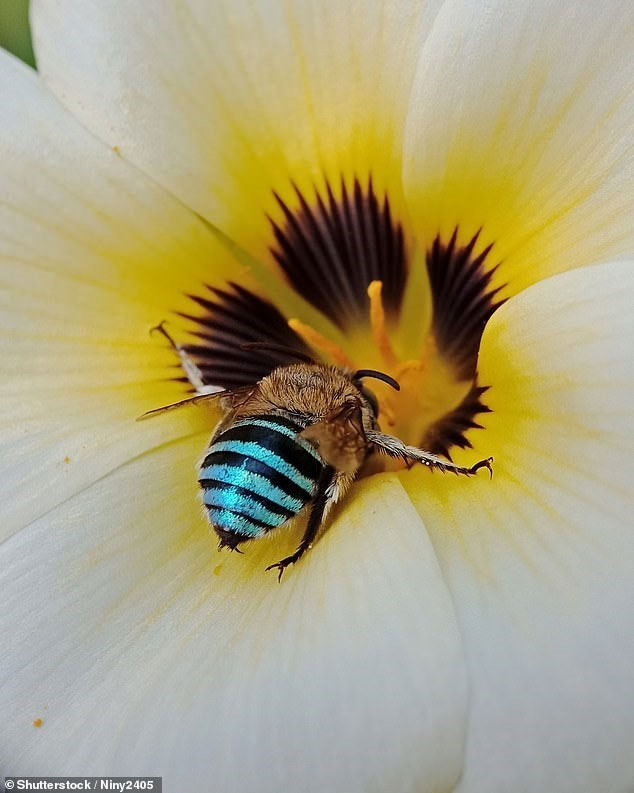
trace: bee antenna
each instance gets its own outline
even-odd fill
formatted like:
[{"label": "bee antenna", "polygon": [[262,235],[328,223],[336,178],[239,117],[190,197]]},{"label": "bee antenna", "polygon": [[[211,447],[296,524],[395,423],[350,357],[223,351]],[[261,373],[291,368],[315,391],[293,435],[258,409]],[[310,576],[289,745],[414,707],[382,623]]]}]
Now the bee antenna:
[{"label": "bee antenna", "polygon": [[271,342],[248,342],[240,345],[240,349],[245,350],[267,350],[286,354],[307,363],[314,363],[314,359],[307,354],[287,346]]},{"label": "bee antenna", "polygon": [[377,379],[389,385],[397,391],[400,391],[400,385],[395,379],[384,373],[375,370],[367,369],[361,369],[354,373],[352,380],[358,380],[367,377]]}]

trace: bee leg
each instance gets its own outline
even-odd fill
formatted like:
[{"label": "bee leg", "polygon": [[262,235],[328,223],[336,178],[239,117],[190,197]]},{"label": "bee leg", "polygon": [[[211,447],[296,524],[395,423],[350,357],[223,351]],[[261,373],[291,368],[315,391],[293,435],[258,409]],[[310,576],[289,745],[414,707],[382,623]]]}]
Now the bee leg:
[{"label": "bee leg", "polygon": [[150,333],[158,332],[166,338],[172,348],[179,356],[183,370],[189,381],[198,394],[202,394],[209,393],[209,386],[206,386],[203,380],[202,373],[192,358],[188,354],[183,347],[175,342],[164,326],[166,321],[164,320],[150,329]]},{"label": "bee leg", "polygon": [[227,547],[232,551],[242,554],[244,552],[237,546],[241,543],[245,541],[245,538],[232,532],[214,527],[216,532],[219,537],[218,550],[220,551],[222,548]]},{"label": "bee leg", "polygon": [[366,434],[368,441],[382,452],[391,457],[402,459],[408,467],[417,462],[427,466],[431,470],[439,470],[443,472],[452,472],[456,474],[471,476],[482,468],[486,468],[492,478],[492,457],[482,459],[470,467],[459,466],[422,449],[404,444],[400,439],[371,429]]},{"label": "bee leg", "polygon": [[329,490],[335,478],[335,470],[327,465],[323,470],[317,484],[317,493],[312,505],[305,532],[300,544],[293,554],[267,567],[267,571],[275,568],[279,568],[278,581],[280,581],[286,567],[297,562],[301,557],[311,546],[321,524],[325,509],[330,497]]}]

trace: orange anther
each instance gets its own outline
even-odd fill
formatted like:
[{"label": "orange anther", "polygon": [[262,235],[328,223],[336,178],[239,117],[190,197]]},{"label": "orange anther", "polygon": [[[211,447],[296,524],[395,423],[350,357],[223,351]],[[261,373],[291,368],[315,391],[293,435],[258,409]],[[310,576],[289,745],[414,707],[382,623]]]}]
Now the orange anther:
[{"label": "orange anther", "polygon": [[355,369],[354,364],[339,346],[325,337],[313,328],[306,324],[295,318],[290,318],[288,322],[289,327],[299,335],[309,346],[331,358],[338,366],[346,368]]}]

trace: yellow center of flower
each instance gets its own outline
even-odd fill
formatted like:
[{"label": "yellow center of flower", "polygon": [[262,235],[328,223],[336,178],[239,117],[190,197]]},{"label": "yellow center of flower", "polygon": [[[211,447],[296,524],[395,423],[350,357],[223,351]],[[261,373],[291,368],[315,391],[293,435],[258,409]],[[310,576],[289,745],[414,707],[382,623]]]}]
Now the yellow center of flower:
[{"label": "yellow center of flower", "polygon": [[360,342],[350,345],[355,348],[352,355],[309,325],[296,318],[288,319],[288,326],[303,339],[309,347],[339,366],[353,370],[366,367],[369,363],[394,378],[401,387],[399,393],[380,381],[373,382],[372,388],[377,398],[381,423],[386,429],[409,442],[420,443],[437,420],[457,406],[470,390],[470,383],[457,380],[454,372],[439,356],[433,337],[429,334],[419,358],[402,359],[397,352],[388,332],[382,296],[383,283],[379,280],[372,280],[367,289],[372,346],[368,344],[367,333]]},{"label": "yellow center of flower", "polygon": [[[230,388],[253,384],[276,368],[300,360],[320,360],[351,370],[372,369],[384,372],[401,384],[399,393],[378,380],[370,385],[379,403],[379,420],[383,429],[410,444],[438,454],[450,455],[450,448],[472,446],[464,433],[481,425],[475,418],[488,410],[479,397],[487,389],[477,382],[476,363],[482,329],[498,305],[487,256],[491,248],[479,244],[479,233],[465,241],[456,229],[449,239],[436,238],[425,253],[419,250],[395,214],[387,195],[378,195],[370,177],[364,185],[359,179],[307,195],[294,188],[294,195],[284,200],[275,192],[279,215],[269,217],[272,232],[270,252],[286,283],[300,299],[290,316],[260,294],[237,283],[211,289],[212,295],[192,297],[205,313],[185,316],[197,324],[195,334],[200,341],[185,348],[199,367],[205,384]],[[259,283],[264,292],[269,284]]]}]

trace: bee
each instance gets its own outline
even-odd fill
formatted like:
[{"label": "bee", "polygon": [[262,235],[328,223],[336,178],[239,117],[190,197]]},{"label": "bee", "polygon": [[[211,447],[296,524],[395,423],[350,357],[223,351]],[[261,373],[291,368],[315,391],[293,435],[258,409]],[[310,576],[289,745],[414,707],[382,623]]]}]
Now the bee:
[{"label": "bee", "polygon": [[[470,467],[459,466],[381,431],[378,422],[378,401],[363,381],[375,377],[398,391],[400,385],[386,373],[367,369],[353,371],[313,361],[302,354],[293,352],[298,362],[280,366],[252,385],[220,390],[204,385],[200,371],[185,349],[174,342],[161,323],[155,328],[164,335],[180,358],[183,369],[195,391],[195,395],[176,403],[152,410],[139,418],[147,418],[182,406],[215,400],[224,414],[213,432],[198,474],[204,506],[210,522],[219,538],[219,548],[226,547],[241,552],[238,546],[266,535],[306,510],[309,514],[303,537],[295,552],[265,569],[278,569],[278,581],[288,566],[297,562],[311,546],[331,507],[343,497],[369,456],[376,451],[409,464],[420,463],[431,469],[469,476],[485,467],[492,476],[492,457],[481,460]],[[265,343],[253,343],[245,347],[271,349],[279,347]]]}]

